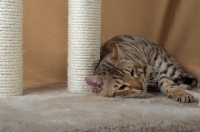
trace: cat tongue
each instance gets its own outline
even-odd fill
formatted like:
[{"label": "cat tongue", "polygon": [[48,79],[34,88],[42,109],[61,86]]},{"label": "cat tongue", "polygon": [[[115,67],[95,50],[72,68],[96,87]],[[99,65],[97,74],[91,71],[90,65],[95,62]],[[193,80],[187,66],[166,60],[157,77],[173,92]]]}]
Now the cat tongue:
[{"label": "cat tongue", "polygon": [[89,76],[85,78],[86,83],[94,89],[94,90],[99,91],[101,90],[101,86],[99,86],[103,83],[103,79],[101,77],[97,76]]}]

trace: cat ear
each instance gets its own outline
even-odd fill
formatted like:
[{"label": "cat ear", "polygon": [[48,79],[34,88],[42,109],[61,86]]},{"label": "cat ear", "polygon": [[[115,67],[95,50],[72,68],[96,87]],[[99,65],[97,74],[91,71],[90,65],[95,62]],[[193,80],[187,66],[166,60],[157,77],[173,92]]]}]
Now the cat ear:
[{"label": "cat ear", "polygon": [[96,91],[100,91],[102,89],[102,85],[104,81],[103,78],[103,77],[95,75],[96,76],[89,76],[85,78],[86,83],[90,86]]},{"label": "cat ear", "polygon": [[112,54],[112,58],[116,60],[118,60],[118,48],[116,44],[114,44]]},{"label": "cat ear", "polygon": [[121,59],[120,56],[120,52],[118,46],[115,44],[114,44],[112,53],[112,57],[113,59],[118,61],[119,63]]}]

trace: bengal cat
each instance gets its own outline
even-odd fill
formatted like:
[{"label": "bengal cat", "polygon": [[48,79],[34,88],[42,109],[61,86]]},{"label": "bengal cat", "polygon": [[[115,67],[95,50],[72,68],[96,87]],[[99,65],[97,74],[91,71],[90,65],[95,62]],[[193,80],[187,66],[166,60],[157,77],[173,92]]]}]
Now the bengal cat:
[{"label": "bengal cat", "polygon": [[86,77],[86,83],[92,87],[94,91],[98,93],[98,95],[108,97],[118,97],[116,96],[125,97],[141,97],[145,95],[148,87],[153,87],[174,100],[185,103],[191,102],[194,100],[193,96],[184,90],[189,90],[197,85],[197,79],[191,76],[184,72],[172,56],[168,55],[165,49],[150,42],[140,37],[136,36],[120,35],[122,36],[117,36],[107,41],[103,47],[101,47],[101,55],[99,63],[95,70],[94,75]]}]

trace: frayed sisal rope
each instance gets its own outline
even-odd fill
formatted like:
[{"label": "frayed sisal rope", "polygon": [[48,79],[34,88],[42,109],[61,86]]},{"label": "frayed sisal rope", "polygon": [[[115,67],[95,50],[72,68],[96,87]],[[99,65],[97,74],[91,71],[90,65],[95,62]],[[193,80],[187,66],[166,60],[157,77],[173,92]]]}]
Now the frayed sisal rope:
[{"label": "frayed sisal rope", "polygon": [[23,91],[23,68],[22,49],[22,30],[23,12],[22,14],[23,9],[22,0],[0,0],[0,96],[2,97],[7,96],[22,95]]},{"label": "frayed sisal rope", "polygon": [[100,56],[100,37],[101,15],[101,0],[68,0],[68,90],[72,92],[90,92],[91,88],[87,86],[86,82],[85,81],[85,77],[93,74],[95,66],[99,60]]}]

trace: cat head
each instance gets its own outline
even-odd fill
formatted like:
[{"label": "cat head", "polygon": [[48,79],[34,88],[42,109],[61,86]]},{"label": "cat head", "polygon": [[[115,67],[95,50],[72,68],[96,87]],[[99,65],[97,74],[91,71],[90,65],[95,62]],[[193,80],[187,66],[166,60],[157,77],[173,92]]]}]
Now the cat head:
[{"label": "cat head", "polygon": [[125,58],[125,56],[118,46],[114,44],[113,50],[109,57],[108,57],[100,63],[95,72],[96,75],[86,77],[86,83],[93,88],[93,91],[97,92],[100,96],[111,97],[118,97],[116,96],[123,97],[141,97],[145,95],[147,88],[144,82],[143,68],[136,62],[132,60],[123,59]]}]

